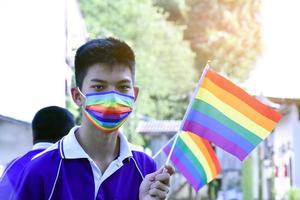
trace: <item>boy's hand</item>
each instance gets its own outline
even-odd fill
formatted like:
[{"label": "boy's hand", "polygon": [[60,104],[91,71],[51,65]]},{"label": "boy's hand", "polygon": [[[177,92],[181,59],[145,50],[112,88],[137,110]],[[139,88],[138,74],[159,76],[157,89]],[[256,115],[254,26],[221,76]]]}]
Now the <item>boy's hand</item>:
[{"label": "boy's hand", "polygon": [[166,199],[166,198],[168,194],[170,185],[169,186],[170,180],[170,176],[175,173],[174,172],[174,168],[171,166],[165,166],[152,173],[147,175],[142,182],[139,189],[139,199],[142,200],[157,200]]}]

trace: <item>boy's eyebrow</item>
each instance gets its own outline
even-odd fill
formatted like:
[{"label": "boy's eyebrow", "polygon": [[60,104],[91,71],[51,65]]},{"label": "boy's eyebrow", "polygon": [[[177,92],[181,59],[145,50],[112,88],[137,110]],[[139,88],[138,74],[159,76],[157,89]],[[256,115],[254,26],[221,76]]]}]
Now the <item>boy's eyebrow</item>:
[{"label": "boy's eyebrow", "polygon": [[104,83],[108,83],[106,81],[99,79],[91,79],[92,82]]},{"label": "boy's eyebrow", "polygon": [[129,79],[124,79],[118,82],[119,83],[131,83],[133,82]]},{"label": "boy's eyebrow", "polygon": [[[120,84],[121,83],[132,83],[132,80],[130,79],[124,79],[117,82]],[[108,82],[100,79],[91,79],[92,82],[102,83],[106,83]]]}]

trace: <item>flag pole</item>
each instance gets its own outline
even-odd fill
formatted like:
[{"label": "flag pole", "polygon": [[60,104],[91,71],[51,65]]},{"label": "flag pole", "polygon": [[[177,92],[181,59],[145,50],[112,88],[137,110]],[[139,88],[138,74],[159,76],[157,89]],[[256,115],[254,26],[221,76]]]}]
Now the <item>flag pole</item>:
[{"label": "flag pole", "polygon": [[183,120],[182,120],[180,128],[178,132],[176,133],[175,138],[172,144],[172,146],[168,155],[167,159],[165,163],[165,165],[168,165],[176,143],[180,133],[183,127],[185,121],[187,117],[189,111],[197,94],[205,76],[209,68],[209,62],[211,61],[207,61],[206,65],[204,69],[200,78],[199,83],[194,91],[193,95],[186,110]]},{"label": "flag pole", "polygon": [[178,134],[175,134],[172,138],[159,149],[156,154],[155,153],[152,157],[154,160],[162,151],[167,145],[170,145],[168,144],[176,138],[174,137]]}]

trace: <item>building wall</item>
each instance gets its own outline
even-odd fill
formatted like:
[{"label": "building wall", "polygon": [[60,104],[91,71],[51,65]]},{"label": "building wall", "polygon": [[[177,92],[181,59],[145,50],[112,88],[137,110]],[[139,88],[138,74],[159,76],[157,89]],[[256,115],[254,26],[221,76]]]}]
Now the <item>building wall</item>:
[{"label": "building wall", "polygon": [[32,148],[32,137],[31,126],[29,123],[18,121],[0,119],[0,165],[4,166],[13,159],[25,153]]},{"label": "building wall", "polygon": [[294,165],[296,163],[298,163],[297,156],[297,152],[295,155],[296,149],[298,144],[296,138],[294,138],[295,133],[299,124],[298,109],[296,105],[289,105],[287,112],[282,118],[274,132],[274,151],[275,177],[274,183],[277,198],[283,198],[287,193],[292,186],[293,186],[297,176],[299,176]]},{"label": "building wall", "polygon": [[242,198],[242,189],[241,184],[242,186],[241,172],[242,162],[230,154],[220,148],[216,147],[216,150],[217,156],[221,165],[221,190],[219,193],[220,198],[223,199],[234,199],[241,200]]},{"label": "building wall", "polygon": [[294,185],[295,187],[300,188],[300,154],[300,144],[299,146],[300,138],[300,122],[299,120],[295,127],[294,136],[294,146],[293,144],[294,160],[293,175],[294,177]]}]

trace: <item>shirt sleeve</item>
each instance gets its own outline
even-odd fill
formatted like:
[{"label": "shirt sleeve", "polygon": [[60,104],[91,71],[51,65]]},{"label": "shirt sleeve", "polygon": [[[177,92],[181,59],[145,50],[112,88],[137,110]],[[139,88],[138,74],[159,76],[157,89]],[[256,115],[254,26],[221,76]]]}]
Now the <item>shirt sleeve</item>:
[{"label": "shirt sleeve", "polygon": [[157,169],[157,167],[155,161],[149,156],[146,153],[138,151],[132,151],[133,157],[133,158],[136,162],[144,177],[148,174],[155,172]]},{"label": "shirt sleeve", "polygon": [[22,200],[26,199],[35,200],[39,200],[44,199],[44,186],[43,175],[42,177],[40,173],[37,173],[40,171],[35,171],[31,168],[29,167],[24,170],[21,176],[22,177],[18,183],[16,189],[16,191],[12,199],[15,200]]}]

